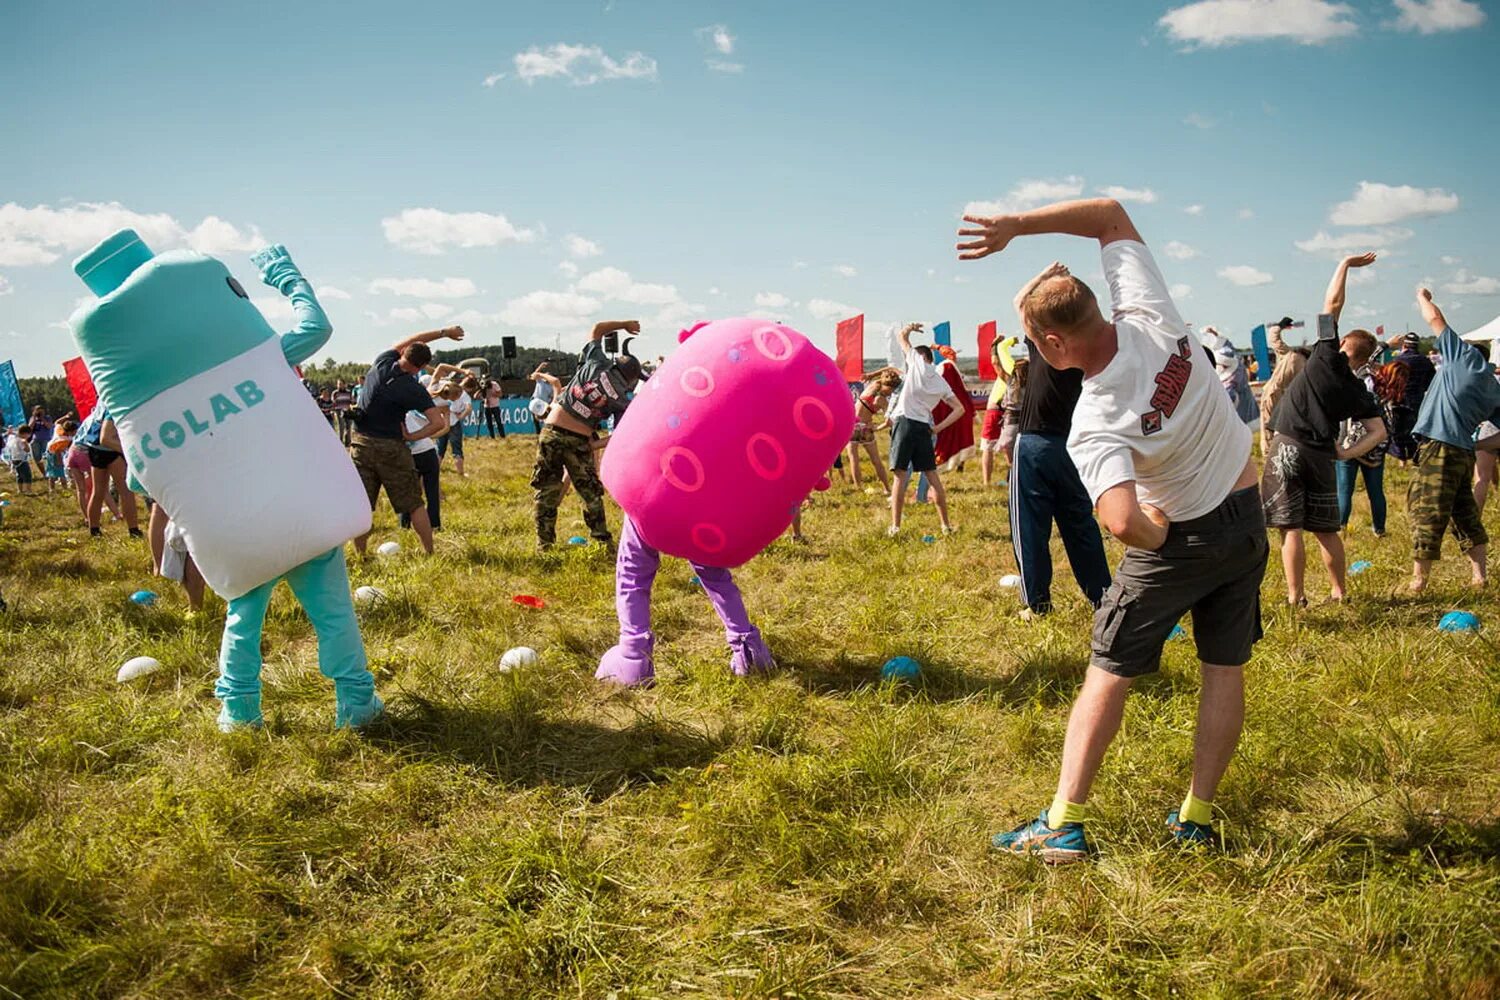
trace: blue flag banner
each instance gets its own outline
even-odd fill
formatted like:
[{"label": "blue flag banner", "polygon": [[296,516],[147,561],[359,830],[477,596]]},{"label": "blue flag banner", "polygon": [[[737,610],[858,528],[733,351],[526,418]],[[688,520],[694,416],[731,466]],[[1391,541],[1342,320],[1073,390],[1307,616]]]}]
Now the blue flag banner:
[{"label": "blue flag banner", "polygon": [[1257,380],[1262,381],[1269,379],[1272,369],[1265,325],[1259,325],[1252,332],[1252,346],[1257,364]]},{"label": "blue flag banner", "polygon": [[934,344],[951,346],[951,332],[950,323],[946,321],[933,326],[933,336]]},{"label": "blue flag banner", "polygon": [[13,364],[10,360],[0,364],[0,420],[11,427],[25,422],[25,413]]},{"label": "blue flag banner", "polygon": [[[534,417],[528,407],[530,397],[505,397],[500,400],[499,413],[501,424],[507,435],[518,434],[537,434],[540,421]],[[464,423],[464,437],[475,437],[486,433],[482,406],[477,401]]]}]

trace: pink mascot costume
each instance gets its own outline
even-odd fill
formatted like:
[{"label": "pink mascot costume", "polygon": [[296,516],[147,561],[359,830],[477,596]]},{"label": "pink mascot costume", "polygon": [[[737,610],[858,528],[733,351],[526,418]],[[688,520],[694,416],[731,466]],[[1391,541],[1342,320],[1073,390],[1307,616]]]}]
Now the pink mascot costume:
[{"label": "pink mascot costume", "polygon": [[621,628],[620,642],[604,655],[595,677],[625,685],[647,684],[654,678],[651,591],[662,553],[689,560],[726,629],[733,673],[742,676],[774,665],[770,652],[751,621],[729,569],[747,562],[785,532],[809,492],[829,486],[826,474],[850,436],[855,419],[850,392],[832,360],[796,330],[772,322],[745,318],[700,323],[678,335],[682,346],[642,385],[605,449],[601,471],[603,483],[626,514],[617,561],[617,610]]}]

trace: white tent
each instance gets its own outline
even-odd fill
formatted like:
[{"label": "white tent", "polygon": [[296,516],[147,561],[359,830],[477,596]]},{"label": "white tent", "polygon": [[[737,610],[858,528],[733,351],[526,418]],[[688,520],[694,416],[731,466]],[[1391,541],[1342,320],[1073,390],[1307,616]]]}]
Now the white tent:
[{"label": "white tent", "polygon": [[1500,316],[1468,334],[1463,335],[1462,339],[1469,342],[1479,342],[1500,340]]}]

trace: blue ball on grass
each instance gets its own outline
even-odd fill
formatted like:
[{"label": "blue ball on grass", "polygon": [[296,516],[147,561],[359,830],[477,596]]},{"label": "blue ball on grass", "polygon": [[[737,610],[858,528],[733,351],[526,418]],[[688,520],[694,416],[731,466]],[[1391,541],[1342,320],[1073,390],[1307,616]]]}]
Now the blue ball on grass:
[{"label": "blue ball on grass", "polygon": [[1472,613],[1464,611],[1450,611],[1441,618],[1438,624],[1440,630],[1450,632],[1478,632],[1480,627],[1479,619]]},{"label": "blue ball on grass", "polygon": [[143,606],[149,606],[154,605],[158,598],[156,593],[146,590],[141,590],[131,594],[129,600],[136,604]]},{"label": "blue ball on grass", "polygon": [[897,656],[887,661],[881,668],[881,675],[884,680],[905,681],[914,680],[920,676],[921,670],[920,664],[913,658],[906,656]]},{"label": "blue ball on grass", "polygon": [[581,536],[575,536],[568,538],[568,544],[571,545],[578,546],[587,544],[587,539]]},{"label": "blue ball on grass", "polygon": [[1372,568],[1372,562],[1365,560],[1360,560],[1353,563],[1349,566],[1349,573],[1352,575],[1358,575]]}]

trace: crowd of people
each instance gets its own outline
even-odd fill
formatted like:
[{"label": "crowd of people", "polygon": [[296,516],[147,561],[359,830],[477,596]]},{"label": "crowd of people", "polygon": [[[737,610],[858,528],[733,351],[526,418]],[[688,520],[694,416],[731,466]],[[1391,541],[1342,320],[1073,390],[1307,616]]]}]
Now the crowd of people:
[{"label": "crowd of people", "polygon": [[[1023,618],[1047,615],[1053,608],[1052,534],[1055,526],[1075,582],[1095,611],[1089,670],[1069,720],[1055,798],[1037,817],[994,837],[996,849],[1060,863],[1087,857],[1086,803],[1134,679],[1158,670],[1164,641],[1189,613],[1201,665],[1202,692],[1190,787],[1166,822],[1175,838],[1194,845],[1214,841],[1213,798],[1237,745],[1244,719],[1244,667],[1262,633],[1260,592],[1275,529],[1289,604],[1307,607],[1306,536],[1311,535],[1328,575],[1330,601],[1348,600],[1345,543],[1356,486],[1363,482],[1376,536],[1388,530],[1384,467],[1390,459],[1410,466],[1411,591],[1422,591],[1450,530],[1470,565],[1472,585],[1485,586],[1487,535],[1480,517],[1500,452],[1500,382],[1481,350],[1459,338],[1425,288],[1416,301],[1435,344],[1428,353],[1414,331],[1382,343],[1366,329],[1339,330],[1349,273],[1375,262],[1373,252],[1340,260],[1320,306],[1317,340],[1305,348],[1289,344],[1290,316],[1266,328],[1275,366],[1256,374],[1238,351],[1211,327],[1196,335],[1181,316],[1151,252],[1120,204],[1103,199],[1062,203],[1014,215],[966,217],[958,250],[964,261],[985,258],[1032,234],[1068,234],[1098,243],[1113,310],[1107,318],[1092,290],[1060,262],[1041,270],[1013,299],[1022,335],[996,340],[988,360],[998,376],[978,407],[950,346],[915,342],[923,325],[910,322],[894,332],[891,362],[851,386],[855,423],[833,471],[866,493],[865,460],[888,501],[888,536],[901,535],[914,474],[919,503],[931,498],[943,536],[957,532],[948,504],[948,480],[977,454],[982,487],[1004,489]],[[442,528],[442,468],[451,454],[453,474],[465,476],[465,423],[477,421],[492,437],[505,435],[500,382],[433,359],[432,343],[465,338],[457,326],[406,336],[376,357],[359,385],[307,386],[329,426],[346,447],[373,511],[381,494],[429,555]],[[566,381],[541,364],[530,376],[537,440],[532,485],[537,547],[551,548],[566,488],[576,491],[591,540],[614,549],[597,462],[652,369],[629,351],[638,321],[608,321],[595,325]],[[135,537],[145,537],[118,427],[102,405],[83,419],[51,419],[41,407],[4,437],[3,454],[21,494],[71,489],[92,536],[102,534],[105,508]],[[149,542],[156,571],[183,582],[194,610],[203,603],[203,580],[159,504],[150,511]],[[740,637],[741,673],[772,661],[724,570],[725,627]],[[646,595],[659,557],[627,521],[622,559]],[[624,618],[615,674],[650,677],[649,644],[628,644]],[[1124,559],[1111,569],[1100,528],[1125,545]],[[1250,425],[1259,419],[1262,462],[1255,459]],[[352,540],[365,554],[369,532]],[[720,570],[694,566],[705,580]]]}]

